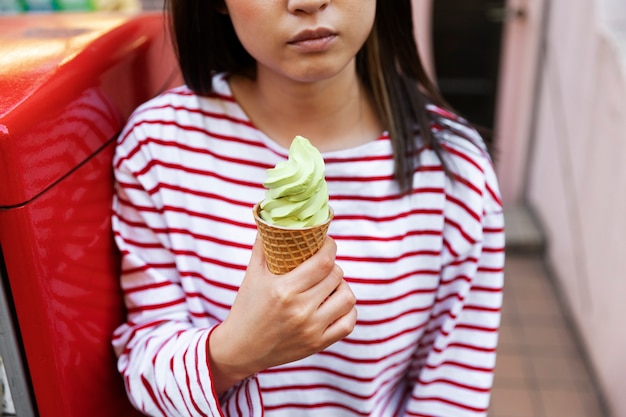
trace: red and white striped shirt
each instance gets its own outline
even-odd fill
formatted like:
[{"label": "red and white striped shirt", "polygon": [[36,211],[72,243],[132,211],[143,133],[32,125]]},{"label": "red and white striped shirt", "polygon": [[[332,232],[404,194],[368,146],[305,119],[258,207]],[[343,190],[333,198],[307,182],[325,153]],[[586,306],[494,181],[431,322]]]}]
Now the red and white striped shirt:
[{"label": "red and white striped shirt", "polygon": [[296,362],[268,369],[241,382],[218,398],[213,391],[206,346],[211,330],[227,316],[247,266],[256,233],[251,207],[264,197],[265,170],[286,159],[288,153],[255,127],[233,97],[224,76],[214,78],[215,94],[201,98],[184,86],[167,92],[139,107],[120,136],[114,161],[117,190],[113,206],[113,228],[122,256],[122,282],[128,313],[127,321],[114,332],[113,341],[129,397],[138,410],[153,416],[398,416],[477,417],[486,415],[493,376],[503,286],[504,232],[502,208],[494,169],[477,133],[460,120],[433,106],[430,110],[444,117],[433,127],[442,141],[455,181],[449,180],[433,150],[422,149],[420,166],[414,176],[414,193],[401,196],[393,179],[392,146],[387,134],[360,147],[324,153],[330,202],[336,214],[328,232],[337,242],[337,261],[357,298],[358,322],[352,334],[321,352]]}]

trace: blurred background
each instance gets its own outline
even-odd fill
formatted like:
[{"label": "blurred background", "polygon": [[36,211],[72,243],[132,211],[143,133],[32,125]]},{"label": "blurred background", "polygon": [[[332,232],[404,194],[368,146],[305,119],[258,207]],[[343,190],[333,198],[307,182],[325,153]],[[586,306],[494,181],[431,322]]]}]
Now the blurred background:
[{"label": "blurred background", "polygon": [[491,143],[503,198],[507,232],[507,255],[503,316],[490,417],[584,417],[603,416],[626,417],[626,365],[625,304],[622,297],[626,294],[626,59],[626,0],[414,0],[418,44],[444,96],[460,113],[487,130],[483,135]]},{"label": "blurred background", "polygon": [[29,13],[80,11],[135,11],[151,9],[157,6],[158,1],[130,0],[0,0],[0,13],[8,14]]},{"label": "blurred background", "polygon": [[[445,97],[463,115],[476,124],[492,146],[503,197],[507,229],[507,263],[502,328],[490,417],[626,417],[626,369],[625,296],[626,292],[626,120],[626,0],[413,0],[417,40],[422,56]],[[30,13],[67,13],[76,11],[137,13],[162,10],[162,0],[0,0],[0,15],[15,16]],[[16,415],[3,367],[0,377],[5,415]]]}]

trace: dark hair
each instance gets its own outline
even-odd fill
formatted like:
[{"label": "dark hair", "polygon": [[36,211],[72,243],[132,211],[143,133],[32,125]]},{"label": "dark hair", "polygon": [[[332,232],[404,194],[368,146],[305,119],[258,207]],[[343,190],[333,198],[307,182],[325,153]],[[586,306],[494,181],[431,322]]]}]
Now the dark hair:
[{"label": "dark hair", "polygon": [[[429,78],[421,61],[414,37],[411,0],[377,0],[375,22],[371,33],[356,59],[358,76],[373,96],[377,112],[392,141],[395,165],[395,178],[402,191],[410,193],[412,189],[412,178],[418,163],[418,146],[427,146],[434,150],[446,168],[441,145],[430,129],[431,115],[425,110],[428,102],[449,108],[434,84]],[[212,92],[212,75],[222,72],[254,73],[255,62],[239,41],[229,17],[223,10],[223,2],[211,0],[166,0],[170,15],[170,22],[174,45],[183,77],[187,85],[198,94],[207,95]],[[415,142],[416,132],[420,132],[421,143]]]}]

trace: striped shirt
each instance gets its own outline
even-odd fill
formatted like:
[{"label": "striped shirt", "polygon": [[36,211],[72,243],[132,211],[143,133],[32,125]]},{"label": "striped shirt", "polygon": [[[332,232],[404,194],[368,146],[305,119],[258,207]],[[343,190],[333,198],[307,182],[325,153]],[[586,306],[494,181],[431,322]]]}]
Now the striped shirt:
[{"label": "striped shirt", "polygon": [[127,321],[114,331],[113,344],[129,398],[145,414],[157,416],[402,416],[473,417],[486,416],[492,382],[503,288],[504,234],[502,207],[492,163],[478,134],[461,120],[437,107],[429,108],[436,117],[431,127],[443,144],[453,181],[431,149],[422,149],[411,195],[401,195],[393,178],[392,146],[387,134],[358,147],[324,153],[330,202],[336,214],[328,232],[337,242],[337,261],[357,299],[358,320],[353,333],[316,355],[264,371],[245,379],[218,398],[213,389],[206,345],[212,329],[227,316],[245,272],[256,233],[251,207],[263,198],[265,171],[286,158],[288,152],[257,129],[234,99],[224,76],[215,76],[213,95],[201,98],[184,86],[167,91],[137,109],[120,135],[114,160],[116,194],[113,204],[113,229],[122,257],[121,282],[127,307]]}]

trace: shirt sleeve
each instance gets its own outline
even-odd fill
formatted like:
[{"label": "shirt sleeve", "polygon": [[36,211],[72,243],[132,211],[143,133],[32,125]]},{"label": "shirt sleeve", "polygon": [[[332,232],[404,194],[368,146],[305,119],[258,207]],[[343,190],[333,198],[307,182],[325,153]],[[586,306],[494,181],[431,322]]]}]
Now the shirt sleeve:
[{"label": "shirt sleeve", "polygon": [[473,173],[459,178],[448,187],[443,238],[442,269],[439,286],[429,325],[415,354],[411,369],[411,391],[406,402],[405,415],[425,417],[483,417],[487,415],[496,357],[496,348],[502,301],[504,257],[504,220],[498,188],[493,168],[488,161],[482,166],[472,166]]},{"label": "shirt sleeve", "polygon": [[112,342],[118,361],[118,369],[123,378],[128,397],[134,406],[146,415],[157,416],[262,416],[262,404],[260,391],[256,377],[250,377],[218,397],[214,390],[209,363],[208,340],[217,323],[204,327],[194,326],[186,301],[186,296],[176,266],[176,259],[170,245],[168,228],[158,196],[154,191],[159,183],[158,174],[151,167],[151,157],[145,148],[140,130],[136,127],[118,143],[114,163],[116,190],[113,203],[112,222],[115,240],[121,255],[121,284],[127,311],[127,321],[114,331]]}]

